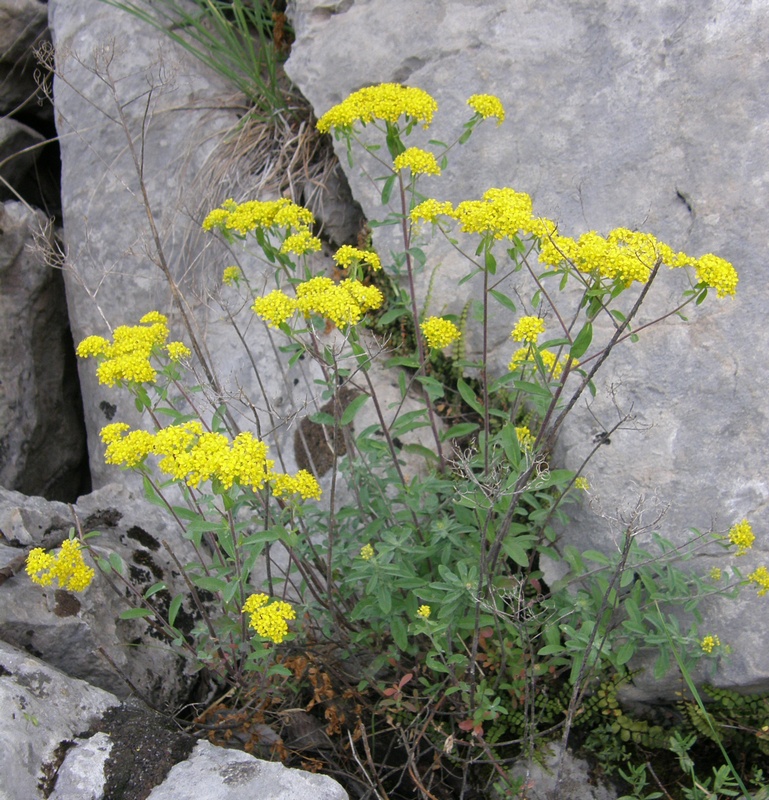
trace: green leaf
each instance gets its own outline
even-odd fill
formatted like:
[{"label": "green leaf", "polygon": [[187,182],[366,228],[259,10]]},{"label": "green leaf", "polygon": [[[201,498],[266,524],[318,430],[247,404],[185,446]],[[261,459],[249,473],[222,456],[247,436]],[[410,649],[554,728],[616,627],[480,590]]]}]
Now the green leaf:
[{"label": "green leaf", "polygon": [[485,267],[487,272],[491,275],[496,275],[496,260],[489,249],[485,254]]},{"label": "green leaf", "polygon": [[468,435],[479,429],[479,424],[475,423],[460,423],[451,427],[442,434],[441,439],[443,442],[451,439],[463,437]]},{"label": "green leaf", "polygon": [[479,402],[474,392],[462,377],[458,379],[457,386],[460,394],[465,403],[478,413],[482,415],[484,414],[484,409],[482,403]]},{"label": "green leaf", "polygon": [[607,566],[611,563],[609,558],[604,554],[598,551],[594,550],[588,550],[583,552],[583,557],[588,560],[602,565]]},{"label": "green leaf", "polygon": [[387,178],[384,184],[381,195],[381,201],[383,205],[387,205],[390,199],[395,182],[397,179],[397,174],[393,174]]},{"label": "green leaf", "polygon": [[513,313],[517,313],[517,308],[512,300],[504,294],[496,290],[492,289],[488,293],[502,305]]},{"label": "green leaf", "polygon": [[163,590],[167,588],[166,583],[161,581],[155,583],[146,590],[143,596],[144,600],[148,599],[158,592]]},{"label": "green leaf", "polygon": [[108,557],[110,566],[114,572],[123,576],[124,566],[123,562],[120,556],[116,553],[110,553]]},{"label": "green leaf", "polygon": [[209,576],[195,576],[190,579],[196,587],[213,592],[219,592],[224,590],[227,586],[227,582],[221,579]]},{"label": "green leaf", "polygon": [[407,629],[405,624],[401,617],[396,616],[391,619],[391,633],[395,642],[395,643],[400,650],[405,651],[408,646],[408,638]]},{"label": "green leaf", "polygon": [[507,556],[513,560],[517,564],[523,567],[529,568],[529,554],[524,544],[530,544],[530,541],[523,542],[518,537],[512,536],[506,536],[502,543],[502,547]]},{"label": "green leaf", "polygon": [[168,615],[168,619],[169,625],[174,626],[176,618],[183,601],[183,594],[179,594],[174,597],[169,606]]},{"label": "green leaf", "polygon": [[225,603],[230,603],[237,592],[239,587],[239,582],[236,580],[230,582],[225,588],[222,593],[222,597]]},{"label": "green leaf", "polygon": [[334,416],[325,412],[318,412],[309,416],[310,422],[321,425],[327,425],[334,426],[336,423]]},{"label": "green leaf", "polygon": [[382,326],[388,325],[403,316],[409,313],[405,307],[397,306],[390,309],[381,316],[378,320],[378,324]]},{"label": "green leaf", "polygon": [[582,357],[589,347],[592,341],[593,332],[592,323],[588,320],[578,334],[570,350],[570,356],[575,359],[578,359]]},{"label": "green leaf", "polygon": [[432,402],[443,397],[445,388],[443,384],[438,380],[430,376],[416,376],[416,380],[423,386],[427,395]]},{"label": "green leaf", "polygon": [[149,609],[139,608],[132,608],[122,612],[118,617],[123,620],[151,617],[153,614]]},{"label": "green leaf", "polygon": [[403,451],[409,453],[413,453],[422,457],[429,463],[437,463],[439,459],[436,453],[432,450],[422,445],[412,443],[403,445]]},{"label": "green leaf", "polygon": [[618,649],[613,660],[619,666],[626,664],[632,658],[636,649],[634,641],[627,641]]},{"label": "green leaf", "polygon": [[361,394],[356,397],[348,404],[343,413],[341,419],[341,425],[345,426],[351,423],[358,412],[368,400],[369,396],[365,394]]},{"label": "green leaf", "polygon": [[392,597],[390,589],[385,584],[380,584],[377,588],[377,598],[380,610],[384,615],[388,615],[392,608]]}]

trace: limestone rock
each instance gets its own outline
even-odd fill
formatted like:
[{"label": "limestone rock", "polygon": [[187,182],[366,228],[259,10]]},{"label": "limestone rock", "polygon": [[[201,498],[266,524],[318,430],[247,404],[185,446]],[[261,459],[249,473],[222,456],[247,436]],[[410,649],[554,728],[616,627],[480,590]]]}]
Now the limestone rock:
[{"label": "limestone rock", "polygon": [[[587,507],[563,536],[578,547],[616,547],[610,521],[643,494],[652,506],[669,508],[660,529],[673,539],[690,527],[725,529],[746,516],[763,536],[742,567],[748,572],[767,559],[769,453],[757,444],[769,436],[769,423],[761,411],[766,380],[764,310],[769,300],[765,271],[765,208],[769,199],[769,173],[764,155],[769,147],[769,113],[763,98],[769,67],[762,56],[769,20],[763,9],[716,0],[706,6],[694,1],[579,3],[549,0],[534,4],[497,2],[373,0],[367,2],[299,0],[292,7],[297,37],[286,70],[320,115],[359,87],[391,81],[422,87],[437,99],[440,111],[424,137],[452,142],[469,116],[466,99],[477,91],[498,95],[508,112],[505,124],[484,123],[463,149],[455,149],[448,173],[422,182],[424,194],[453,201],[479,197],[490,186],[508,186],[533,196],[535,213],[557,219],[567,236],[622,226],[650,231],[676,249],[698,256],[711,251],[733,262],[741,276],[736,299],[718,300],[712,295],[700,309],[687,309],[689,324],[672,318],[618,349],[598,382],[599,398],[589,406],[580,402],[560,437],[557,460],[576,469],[600,433],[631,408],[636,421],[610,438],[587,470],[599,518]],[[739,602],[727,601],[708,620],[739,656],[718,668],[720,682],[767,687],[769,672],[764,654],[768,617],[755,611],[756,595],[747,590]],[[467,265],[446,247],[428,250],[429,271],[439,265],[430,313],[461,312],[468,297],[453,290]],[[368,218],[381,217],[378,190],[357,164],[350,170],[341,143],[337,148],[355,196]],[[509,333],[515,321],[506,311],[492,313],[490,366],[502,374],[511,355]],[[645,322],[664,309],[683,287],[666,273],[653,293]],[[523,287],[515,275],[496,287],[512,296]],[[378,228],[374,240],[382,253],[389,253],[388,229]],[[470,341],[469,358],[478,353],[478,339]],[[729,606],[729,627],[720,625]],[[421,277],[423,297],[428,274]]]},{"label": "limestone rock", "polygon": [[0,344],[0,486],[59,500],[73,500],[82,489],[87,470],[79,394],[74,372],[74,357],[61,273],[51,268],[34,244],[36,235],[51,244],[53,233],[43,234],[46,221],[42,214],[31,211],[20,202],[10,201],[0,206],[0,316],[3,322],[3,335]]},{"label": "limestone rock", "polygon": [[[85,734],[107,709],[119,706],[119,700],[107,692],[65,675],[35,658],[0,641],[0,773],[3,777],[0,789],[0,800],[45,797],[55,783],[56,772],[67,750],[79,734]],[[69,797],[96,798],[101,794],[70,794]]]},{"label": "limestone rock", "polygon": [[195,743],[193,738],[176,730],[173,723],[132,700],[122,704],[117,697],[64,674],[31,656],[0,641],[0,775],[0,800],[47,798],[54,800],[108,800],[115,797],[173,800],[205,798],[209,800],[346,800],[347,794],[333,779],[259,760],[243,752],[217,748],[206,742]]},{"label": "limestone rock", "polygon": [[284,767],[280,764],[258,760],[247,753],[217,748],[206,742],[199,742],[189,759],[174,766],[165,781],[150,793],[148,800],[196,800],[202,796],[212,800],[347,800],[348,794],[331,778]]},{"label": "limestone rock", "polygon": [[[81,679],[123,698],[134,690],[155,708],[175,708],[188,697],[194,669],[145,620],[119,620],[120,613],[138,604],[113,576],[117,592],[97,569],[92,585],[82,593],[35,585],[24,572],[25,556],[34,546],[49,549],[59,545],[75,522],[67,505],[0,489],[0,639],[39,657],[66,674]],[[73,508],[85,532],[97,530],[102,535],[90,540],[101,557],[116,553],[122,558],[131,581],[141,593],[158,581],[166,581],[169,590],[156,596],[159,607],[167,607],[174,595],[187,591],[177,569],[160,542],[168,541],[182,564],[194,560],[194,551],[172,526],[172,520],[125,488],[116,484],[82,497]],[[194,622],[191,608],[186,600],[176,623],[183,629],[190,630]]]}]

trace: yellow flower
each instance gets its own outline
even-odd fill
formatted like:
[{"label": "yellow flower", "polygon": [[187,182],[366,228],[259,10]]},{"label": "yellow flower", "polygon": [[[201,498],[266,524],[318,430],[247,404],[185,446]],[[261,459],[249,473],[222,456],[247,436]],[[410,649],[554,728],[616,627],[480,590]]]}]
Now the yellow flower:
[{"label": "yellow flower", "polygon": [[317,123],[317,129],[324,134],[332,129],[350,132],[357,121],[365,125],[377,119],[392,123],[396,123],[402,115],[408,119],[423,123],[424,128],[428,127],[438,106],[436,101],[425,91],[412,87],[406,87],[396,83],[387,83],[364,88],[351,94],[341,103],[333,107],[323,115]]},{"label": "yellow flower", "polygon": [[518,321],[510,336],[516,341],[524,342],[535,345],[539,337],[545,330],[545,326],[544,319],[536,316],[524,316]]},{"label": "yellow flower", "polygon": [[417,611],[417,615],[425,619],[429,618],[431,614],[431,609],[429,605],[421,605]]},{"label": "yellow flower", "polygon": [[711,634],[704,637],[701,642],[701,648],[705,653],[710,654],[715,648],[720,646],[721,644],[719,637]]},{"label": "yellow flower", "polygon": [[268,605],[269,597],[265,594],[260,593],[249,596],[246,600],[242,610],[250,616],[249,625],[261,636],[279,645],[288,633],[287,621],[296,619],[296,614],[291,605],[283,601],[275,601]]},{"label": "yellow flower", "polygon": [[300,470],[294,477],[287,474],[276,474],[271,480],[273,494],[277,497],[281,497],[288,494],[298,494],[304,499],[312,499],[319,500],[321,496],[321,488],[316,479],[311,473],[306,470]]},{"label": "yellow flower", "polygon": [[713,567],[709,573],[710,578],[714,581],[720,581],[722,577],[722,570],[717,567]]},{"label": "yellow flower", "polygon": [[452,216],[454,211],[452,204],[447,201],[439,201],[435,199],[427,199],[416,206],[412,209],[409,216],[412,223],[416,224],[420,221],[431,222],[435,222],[436,218],[441,215]]},{"label": "yellow flower", "polygon": [[237,283],[241,275],[240,269],[236,266],[230,266],[225,268],[222,275],[222,282],[226,285],[232,285]]},{"label": "yellow flower", "polygon": [[526,450],[531,448],[535,441],[535,437],[531,434],[530,429],[526,426],[519,427],[516,427],[515,430],[519,445],[522,449]]},{"label": "yellow flower", "polygon": [[342,245],[333,256],[333,258],[336,264],[343,268],[349,268],[353,262],[363,262],[368,264],[372,270],[377,271],[382,268],[381,262],[379,257],[375,252],[363,250],[349,245]]},{"label": "yellow flower", "polygon": [[438,349],[446,347],[461,337],[461,332],[453,322],[439,317],[431,316],[419,326],[429,347]]},{"label": "yellow flower", "polygon": [[396,173],[408,167],[413,174],[420,174],[441,175],[441,170],[434,155],[430,152],[412,146],[396,157],[393,163],[393,168]]},{"label": "yellow flower", "polygon": [[374,557],[375,553],[374,549],[370,543],[363,546],[360,552],[360,556],[363,560],[367,561]]},{"label": "yellow flower", "polygon": [[[519,348],[514,354],[508,366],[509,371],[513,372],[525,366],[531,366],[537,368],[532,346],[524,348]],[[561,376],[563,368],[563,364],[557,361],[556,356],[551,352],[547,350],[540,350],[539,354],[548,377],[557,379]]]},{"label": "yellow flower", "polygon": [[288,236],[284,241],[281,247],[281,253],[293,253],[297,255],[303,255],[309,252],[315,252],[320,250],[322,246],[321,240],[311,234],[310,230],[303,230],[295,234]]},{"label": "yellow flower", "polygon": [[532,202],[530,196],[524,193],[520,193],[508,188],[493,188],[486,191],[481,201],[463,201],[457,206],[452,215],[458,220],[462,231],[468,233],[490,234],[496,239],[516,237],[521,231],[528,232],[532,223]]},{"label": "yellow flower", "polygon": [[763,596],[769,592],[769,571],[763,564],[748,576],[748,581],[756,584],[758,588],[758,596]]},{"label": "yellow flower", "polygon": [[170,342],[166,347],[169,357],[173,361],[178,361],[184,358],[189,358],[191,355],[191,350],[181,342]]},{"label": "yellow flower", "polygon": [[745,554],[752,546],[755,540],[755,536],[750,525],[746,519],[732,526],[729,532],[729,541],[738,548],[736,555],[741,556]]},{"label": "yellow flower", "polygon": [[279,290],[274,290],[264,297],[256,299],[251,307],[254,312],[263,319],[268,322],[271,327],[277,327],[288,320],[295,313],[297,306],[297,301],[289,297]]},{"label": "yellow flower", "polygon": [[498,120],[497,125],[501,125],[505,118],[505,111],[501,102],[496,96],[487,94],[474,94],[466,102],[473,110],[484,118],[494,117]]},{"label": "yellow flower", "polygon": [[300,231],[308,229],[314,224],[314,216],[309,210],[292,202],[287,197],[272,201],[248,201],[238,204],[231,200],[225,201],[221,208],[210,211],[203,223],[203,229],[209,231],[215,229],[226,231],[233,231],[243,236],[259,228],[263,229],[278,228]]},{"label": "yellow flower", "polygon": [[69,539],[62,542],[59,554],[55,557],[41,548],[34,548],[29,554],[27,559],[26,570],[32,581],[42,586],[49,586],[55,578],[61,588],[76,591],[83,591],[90,585],[95,575],[94,570],[85,564],[78,540]]},{"label": "yellow flower", "polygon": [[155,440],[152,434],[143,430],[130,431],[130,426],[124,423],[112,423],[101,430],[100,437],[107,446],[104,457],[107,464],[122,465],[129,467],[134,467],[140,464],[153,451]]},{"label": "yellow flower", "polygon": [[584,491],[589,491],[590,487],[589,481],[584,477],[581,476],[577,478],[576,477],[574,485],[578,489]]},{"label": "yellow flower", "polygon": [[306,317],[314,313],[329,319],[339,328],[357,324],[366,312],[380,307],[384,301],[384,296],[376,287],[364,285],[358,281],[347,279],[336,285],[329,277],[319,276],[296,286],[297,298],[296,305]]},{"label": "yellow flower", "polygon": [[80,357],[84,358],[105,355],[110,347],[109,341],[99,336],[89,336],[80,343],[76,350],[76,354]]},{"label": "yellow flower", "polygon": [[165,344],[169,333],[166,317],[155,310],[142,317],[138,326],[120,326],[114,330],[112,343],[100,337],[90,336],[81,342],[76,352],[82,357],[97,357],[100,361],[96,373],[100,383],[111,386],[120,382],[137,383],[154,383],[157,377],[157,372],[149,361],[154,351]]},{"label": "yellow flower", "polygon": [[735,294],[738,281],[738,275],[732,264],[712,254],[707,254],[696,260],[694,264],[698,281],[702,282],[712,288],[716,289],[718,298]]}]

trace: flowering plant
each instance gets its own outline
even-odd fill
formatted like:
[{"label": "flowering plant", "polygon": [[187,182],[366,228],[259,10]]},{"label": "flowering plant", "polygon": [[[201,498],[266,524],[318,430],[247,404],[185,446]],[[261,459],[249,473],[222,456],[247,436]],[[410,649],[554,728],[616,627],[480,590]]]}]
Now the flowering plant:
[{"label": "flowering plant", "polygon": [[[334,457],[322,496],[319,465],[278,473],[265,440],[237,427],[222,408],[207,414],[188,385],[184,366],[191,354],[183,343],[167,343],[167,319],[152,311],[135,327],[117,328],[112,341],[92,336],[80,343],[78,355],[96,358],[99,381],[129,389],[151,422],[151,431],[113,422],[101,433],[107,462],[142,472],[148,494],[171,513],[198,553],[199,563],[184,568],[201,616],[195,655],[227,681],[244,687],[257,667],[285,673],[279,662],[288,642],[301,641],[308,650],[328,643],[338,664],[354,659],[361,669],[347,691],[365,693],[373,721],[399,710],[409,765],[438,752],[465,769],[481,756],[497,768],[504,759],[494,742],[533,740],[556,724],[569,736],[588,685],[612,672],[629,681],[628,666],[640,654],[656,652],[655,673],[661,677],[680,657],[688,667],[726,651],[716,633],[699,634],[697,606],[705,596],[753,583],[762,595],[769,587],[765,566],[743,579],[738,570],[704,577],[686,571],[682,563],[709,544],[747,551],[755,539],[746,520],[726,534],[696,534],[681,548],[642,528],[637,514],[627,520],[617,555],[558,546],[558,529],[567,522],[566,507],[590,488],[584,472],[552,468],[550,452],[561,426],[615,347],[657,321],[636,322],[644,300],[663,268],[676,269],[688,278],[673,314],[715,292],[718,299],[734,295],[739,277],[730,263],[712,254],[692,258],[647,234],[621,228],[569,237],[551,220],[535,215],[529,195],[498,187],[458,204],[420,194],[421,175],[441,176],[454,145],[466,143],[479,123],[506,117],[498,97],[476,94],[468,100],[472,114],[454,143],[427,150],[405,144],[416,126],[429,127],[438,103],[421,89],[388,84],[360,90],[319,118],[318,128],[344,140],[350,159],[361,148],[382,169],[382,205],[396,197],[396,209],[379,222],[399,229],[403,247],[388,265],[366,242],[340,247],[333,256],[341,279],[313,273],[311,255],[321,248],[310,212],[288,200],[225,202],[206,217],[202,227],[230,241],[253,239],[274,268],[275,288],[247,301],[252,313],[285,336],[292,363],[309,356],[322,373],[318,400],[328,401],[311,421],[322,426]],[[415,279],[430,263],[422,243],[430,234],[447,239],[480,279],[481,350],[471,359],[464,357],[468,313],[430,315],[420,304]],[[494,375],[489,365],[488,320],[494,303],[508,313],[512,340],[507,372]],[[399,396],[392,409],[383,408],[371,366],[388,346],[385,364],[396,371]],[[238,291],[249,291],[238,268],[228,267],[222,280]],[[518,280],[516,299],[499,289],[502,267]],[[175,627],[176,597],[163,623],[176,643],[187,643]],[[381,132],[388,152],[359,138],[363,126]],[[370,401],[375,421],[358,432],[351,425]],[[34,576],[53,564],[37,553],[28,566]],[[218,613],[198,597],[201,589],[214,594]],[[271,557],[280,546],[289,557],[282,570]],[[688,631],[670,610],[677,606],[689,614]],[[266,585],[257,582],[255,568],[266,557]],[[546,562],[563,565],[560,579],[546,572]],[[425,797],[424,777],[409,773]],[[101,559],[102,568],[120,572],[120,565]]]}]

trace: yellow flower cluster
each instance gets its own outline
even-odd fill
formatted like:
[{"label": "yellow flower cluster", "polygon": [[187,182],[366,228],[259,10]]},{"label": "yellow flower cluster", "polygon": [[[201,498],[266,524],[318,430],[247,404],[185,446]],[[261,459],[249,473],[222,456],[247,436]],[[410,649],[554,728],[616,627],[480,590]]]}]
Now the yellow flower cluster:
[{"label": "yellow flower cluster", "polygon": [[417,610],[417,615],[425,619],[429,618],[431,614],[431,609],[429,605],[421,605]]},{"label": "yellow flower cluster", "polygon": [[288,296],[279,290],[274,290],[267,295],[260,298],[256,298],[251,308],[257,315],[269,323],[271,327],[278,327],[292,317],[296,310],[297,306],[296,300]]},{"label": "yellow flower cluster", "polygon": [[758,588],[758,596],[763,596],[769,592],[769,571],[763,564],[748,576],[748,581],[756,584]]},{"label": "yellow flower cluster", "polygon": [[321,489],[316,479],[311,473],[306,470],[300,470],[294,477],[286,474],[278,474],[272,481],[272,488],[273,494],[277,497],[293,494],[298,494],[303,499],[312,499],[319,500],[321,495]]},{"label": "yellow flower cluster", "polygon": [[450,215],[459,221],[461,230],[467,233],[490,234],[496,239],[516,237],[521,231],[529,232],[531,228],[532,214],[532,201],[528,194],[520,193],[508,188],[493,188],[486,191],[480,201],[462,201]]},{"label": "yellow flower cluster", "polygon": [[396,83],[387,83],[364,88],[351,94],[341,103],[333,107],[322,116],[317,124],[317,128],[321,133],[326,133],[333,129],[349,132],[357,121],[365,125],[377,119],[392,123],[397,122],[401,116],[423,123],[424,128],[428,127],[438,106],[436,101],[425,91],[414,87],[406,87]]},{"label": "yellow flower cluster", "polygon": [[298,494],[304,499],[320,499],[321,489],[315,478],[305,470],[301,470],[294,476],[273,472],[274,461],[268,458],[268,446],[248,432],[239,433],[231,443],[224,434],[204,431],[200,421],[191,421],[161,429],[155,434],[142,430],[131,431],[127,423],[112,423],[101,430],[101,437],[106,446],[105,463],[135,467],[151,454],[160,457],[159,470],[194,487],[205,481],[218,480],[226,490],[234,484],[251,487],[255,491],[263,488],[266,483],[272,482],[274,495]]},{"label": "yellow flower cluster", "polygon": [[451,344],[461,337],[461,332],[453,322],[439,317],[432,316],[423,322],[420,327],[429,347],[438,349],[443,348]]},{"label": "yellow flower cluster", "polygon": [[576,478],[574,484],[575,488],[583,491],[587,491],[590,489],[590,485],[588,479],[584,477],[580,476],[581,477]]},{"label": "yellow flower cluster", "polygon": [[[536,370],[536,361],[531,347],[519,348],[513,355],[508,367],[509,371],[513,372],[525,366],[533,366]],[[558,361],[553,353],[547,350],[539,350],[538,352],[548,375],[554,379],[558,379],[561,376],[563,368],[563,363]]]},{"label": "yellow flower cluster", "polygon": [[251,595],[246,599],[242,611],[250,615],[249,625],[261,636],[279,645],[288,633],[287,621],[296,619],[296,613],[289,603],[282,601],[275,601],[268,605],[269,598],[265,593]]},{"label": "yellow flower cluster", "polygon": [[713,567],[709,572],[709,576],[712,580],[717,582],[721,580],[722,576],[722,572],[721,568]]},{"label": "yellow flower cluster", "polygon": [[232,285],[237,283],[241,276],[241,272],[238,266],[230,266],[225,268],[222,275],[222,282],[226,285]]},{"label": "yellow flower cluster", "polygon": [[210,212],[202,224],[203,230],[210,231],[216,229],[237,233],[244,236],[248,233],[257,229],[278,228],[300,232],[311,228],[315,221],[312,213],[307,209],[294,203],[287,198],[271,201],[247,201],[239,204],[231,199],[226,200],[221,207]]},{"label": "yellow flower cluster", "polygon": [[[119,382],[136,383],[154,383],[157,378],[157,372],[150,362],[150,357],[165,344],[169,333],[166,316],[154,311],[143,316],[138,326],[120,326],[114,330],[112,342],[100,336],[90,336],[83,340],[77,348],[77,355],[84,358],[95,357],[100,361],[96,374],[100,383],[112,386]],[[189,350],[181,342],[173,342],[166,345],[169,356],[173,359],[189,356]]]},{"label": "yellow flower cluster", "polygon": [[281,253],[293,253],[297,255],[303,255],[309,252],[316,252],[320,250],[322,246],[321,240],[311,234],[310,230],[302,230],[297,233],[288,236],[284,241],[281,247]]},{"label": "yellow flower cluster", "polygon": [[375,252],[364,250],[348,245],[342,245],[333,256],[335,263],[342,268],[348,268],[355,262],[362,262],[368,264],[371,269],[375,271],[381,270],[382,267],[380,258]]},{"label": "yellow flower cluster", "polygon": [[531,344],[536,344],[540,335],[545,332],[545,326],[544,319],[536,316],[524,316],[518,322],[510,335],[514,340]]},{"label": "yellow flower cluster", "polygon": [[753,533],[750,523],[745,519],[731,527],[729,533],[729,541],[738,548],[736,555],[741,556],[745,554],[752,546],[755,540],[755,536]]},{"label": "yellow flower cluster", "polygon": [[705,653],[710,654],[715,648],[720,646],[721,644],[719,637],[716,635],[707,635],[702,639],[701,644],[701,648]]},{"label": "yellow flower cluster", "polygon": [[413,174],[420,174],[441,175],[441,169],[432,153],[416,147],[411,147],[396,157],[393,163],[393,168],[396,173],[408,167]]},{"label": "yellow flower cluster", "polygon": [[719,298],[729,295],[735,295],[738,281],[738,275],[732,264],[723,259],[712,254],[707,254],[693,261],[698,281],[710,287],[715,288]]},{"label": "yellow flower cluster", "polygon": [[676,253],[666,244],[657,240],[653,235],[622,228],[613,229],[606,238],[593,231],[589,231],[575,240],[558,234],[555,225],[552,221],[543,218],[532,220],[529,230],[541,240],[540,261],[548,266],[558,266],[565,260],[571,261],[581,272],[597,275],[629,285],[634,282],[645,283],[658,261],[670,268],[694,266],[698,282],[715,289],[719,298],[735,294],[738,281],[737,272],[730,263],[719,257],[709,254],[696,259],[682,252]]},{"label": "yellow flower cluster", "polygon": [[296,300],[289,297],[279,290],[275,290],[265,297],[256,299],[251,309],[272,326],[276,327],[290,318],[294,311],[298,310],[308,317],[312,314],[317,314],[330,320],[339,328],[357,324],[367,311],[379,308],[384,301],[383,295],[376,287],[366,286],[358,281],[347,279],[336,285],[329,277],[319,276],[296,286]]},{"label": "yellow flower cluster", "polygon": [[95,575],[94,570],[85,564],[78,540],[69,539],[62,542],[60,552],[56,557],[40,548],[34,548],[28,555],[26,565],[26,571],[33,582],[42,586],[49,586],[55,578],[61,588],[76,591],[83,591],[90,585]]},{"label": "yellow flower cluster", "polygon": [[515,430],[519,445],[524,450],[528,450],[534,445],[535,439],[530,430],[527,426],[515,427]]},{"label": "yellow flower cluster", "polygon": [[452,216],[454,210],[452,204],[447,201],[440,201],[430,198],[415,206],[411,211],[409,216],[412,223],[417,224],[421,221],[430,222],[435,222],[438,216]]},{"label": "yellow flower cluster", "polygon": [[166,347],[169,357],[173,361],[178,361],[184,358],[189,358],[191,355],[191,350],[181,342],[171,342]]},{"label": "yellow flower cluster", "polygon": [[473,110],[484,118],[494,117],[498,120],[497,125],[501,125],[505,118],[505,110],[500,100],[496,96],[487,94],[474,94],[466,102]]},{"label": "yellow flower cluster", "polygon": [[360,556],[363,560],[367,561],[374,557],[375,553],[373,546],[369,543],[362,547],[360,552]]}]

